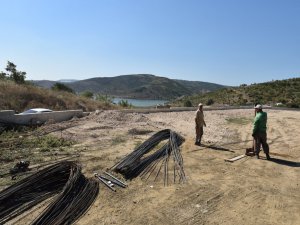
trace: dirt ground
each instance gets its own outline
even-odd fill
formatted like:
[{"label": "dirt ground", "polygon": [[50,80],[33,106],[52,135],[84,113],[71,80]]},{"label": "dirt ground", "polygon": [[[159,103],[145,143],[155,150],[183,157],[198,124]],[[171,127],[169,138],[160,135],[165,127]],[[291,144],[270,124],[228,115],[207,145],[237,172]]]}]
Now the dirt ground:
[{"label": "dirt ground", "polygon": [[260,160],[253,157],[246,157],[232,163],[223,161],[227,158],[231,158],[245,153],[245,149],[252,146],[252,138],[251,133],[254,110],[217,110],[204,112],[207,125],[204,129],[203,146],[195,146],[194,116],[195,112],[135,113],[128,113],[117,111],[97,111],[89,116],[76,121],[76,126],[67,129],[57,134],[77,141],[76,149],[81,149],[79,161],[82,165],[84,174],[88,177],[92,177],[94,172],[100,173],[110,168],[121,159],[157,131],[168,128],[182,135],[186,139],[181,148],[187,182],[183,184],[174,183],[164,186],[163,179],[158,179],[155,183],[153,179],[143,180],[138,178],[128,182],[128,189],[118,189],[116,194],[100,184],[100,192],[96,200],[90,209],[76,224],[83,225],[110,224],[246,224],[300,224],[300,111],[270,110],[265,110],[268,114],[268,140],[272,160],[267,161],[262,151]]}]

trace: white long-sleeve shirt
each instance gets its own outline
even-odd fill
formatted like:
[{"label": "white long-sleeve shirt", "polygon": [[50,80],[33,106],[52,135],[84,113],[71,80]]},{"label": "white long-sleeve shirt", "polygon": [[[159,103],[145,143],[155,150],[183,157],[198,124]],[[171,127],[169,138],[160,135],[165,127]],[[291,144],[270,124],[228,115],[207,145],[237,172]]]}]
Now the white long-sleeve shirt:
[{"label": "white long-sleeve shirt", "polygon": [[204,116],[203,111],[202,111],[198,109],[196,112],[195,119],[196,125],[201,126],[199,127],[206,125],[205,121],[204,120]]}]

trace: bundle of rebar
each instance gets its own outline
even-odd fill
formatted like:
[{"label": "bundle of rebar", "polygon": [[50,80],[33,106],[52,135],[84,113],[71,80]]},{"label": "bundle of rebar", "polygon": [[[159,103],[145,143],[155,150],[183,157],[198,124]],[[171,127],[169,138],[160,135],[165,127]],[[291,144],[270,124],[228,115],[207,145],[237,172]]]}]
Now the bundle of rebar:
[{"label": "bundle of rebar", "polygon": [[64,161],[48,167],[20,181],[0,192],[0,224],[3,224],[22,214],[23,213],[46,199],[58,194],[40,216],[35,220],[33,224],[71,224],[77,220],[81,216],[85,213],[97,196],[99,191],[99,187],[96,181],[85,178],[81,171],[81,167],[74,162],[68,161]]},{"label": "bundle of rebar", "polygon": [[[173,131],[169,129],[165,129],[156,133],[139,146],[131,153],[111,168],[115,171],[122,174],[125,178],[130,180],[139,176],[148,179],[152,174],[156,174],[154,181],[158,177],[163,166],[163,170],[164,184],[167,185],[168,183],[168,178],[169,170],[170,166],[173,166],[174,176],[174,184],[176,181],[177,176],[180,183],[181,182],[185,182],[186,179],[183,167],[183,161],[180,150],[179,146],[184,142],[184,138],[180,135]],[[164,140],[169,140],[162,147],[155,151],[155,147]],[[152,154],[150,154],[150,150],[154,150]],[[160,163],[159,169],[157,171],[157,167]],[[174,160],[170,161],[170,157]]]}]

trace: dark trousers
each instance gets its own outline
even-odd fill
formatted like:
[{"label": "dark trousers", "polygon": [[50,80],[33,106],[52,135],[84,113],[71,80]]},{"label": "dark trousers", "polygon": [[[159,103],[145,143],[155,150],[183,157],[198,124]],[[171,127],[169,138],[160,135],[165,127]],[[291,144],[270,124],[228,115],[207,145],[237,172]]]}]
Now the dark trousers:
[{"label": "dark trousers", "polygon": [[260,151],[260,147],[262,146],[264,152],[267,156],[269,153],[269,145],[267,143],[267,134],[265,133],[259,133],[255,135],[254,134],[255,153],[258,155]]},{"label": "dark trousers", "polygon": [[203,126],[200,126],[196,124],[196,129],[195,127],[196,131],[196,142],[202,143],[201,142],[201,141],[203,134]]}]

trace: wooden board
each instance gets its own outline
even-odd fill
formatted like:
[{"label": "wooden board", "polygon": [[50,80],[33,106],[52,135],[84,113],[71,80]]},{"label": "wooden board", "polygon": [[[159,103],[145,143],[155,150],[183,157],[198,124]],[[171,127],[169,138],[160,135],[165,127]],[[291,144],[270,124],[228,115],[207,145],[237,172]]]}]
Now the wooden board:
[{"label": "wooden board", "polygon": [[233,162],[243,158],[247,156],[244,154],[243,155],[237,156],[233,158],[227,159],[223,159],[228,162]]}]

